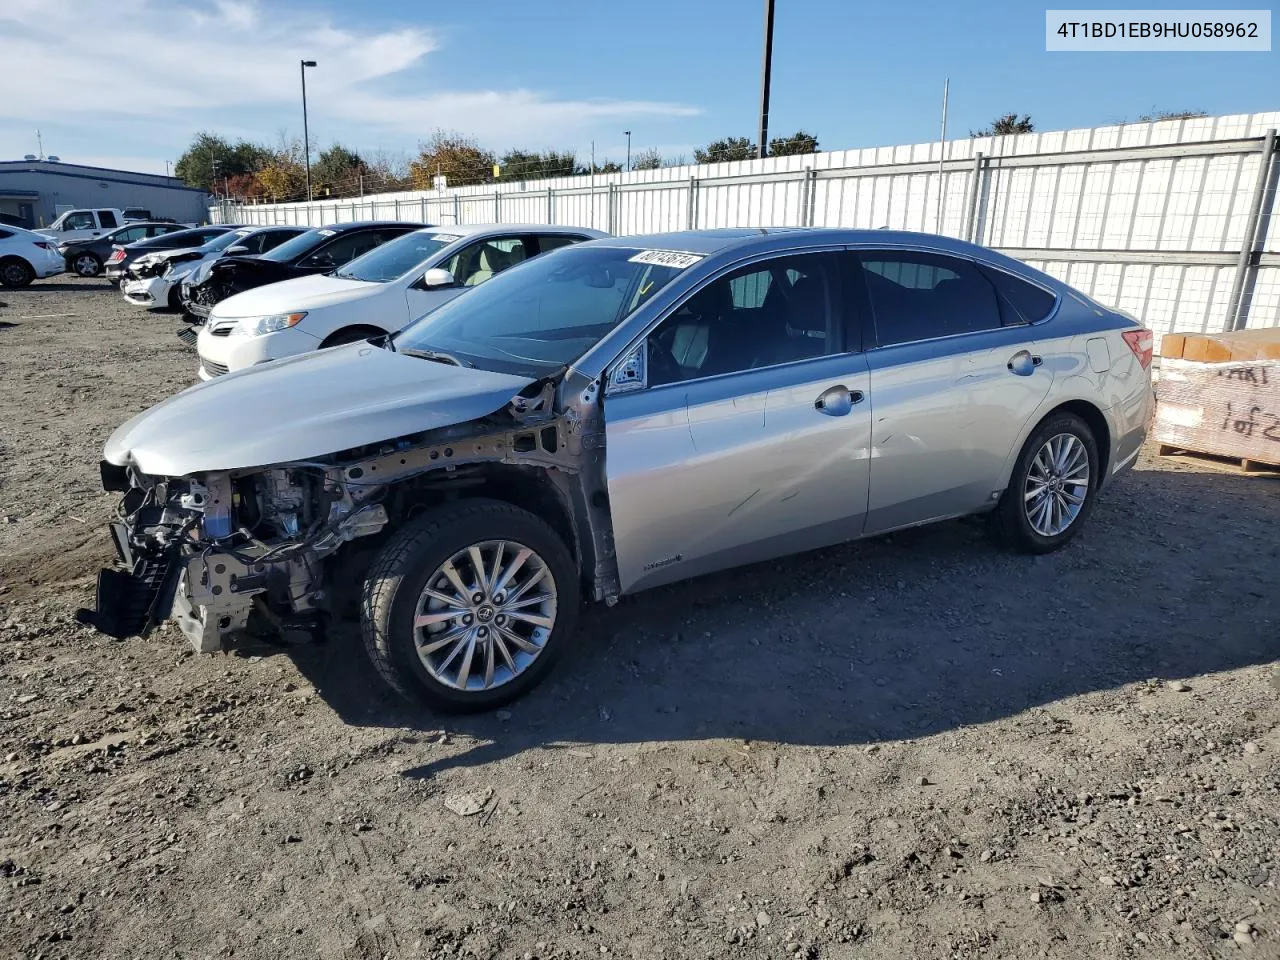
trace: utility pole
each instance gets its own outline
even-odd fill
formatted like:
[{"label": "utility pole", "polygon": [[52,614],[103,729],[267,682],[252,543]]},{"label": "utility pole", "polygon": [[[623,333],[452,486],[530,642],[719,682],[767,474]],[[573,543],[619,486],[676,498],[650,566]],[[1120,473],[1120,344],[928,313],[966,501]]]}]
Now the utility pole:
[{"label": "utility pole", "polygon": [[313,198],[312,191],[309,144],[309,137],[306,98],[305,75],[306,67],[317,67],[317,62],[312,60],[300,60],[300,69],[304,128],[304,151],[306,175],[307,201],[311,202]]},{"label": "utility pole", "polygon": [[759,139],[757,151],[758,159],[768,156],[768,125],[774,21],[774,0],[765,0],[765,29],[762,68]]},{"label": "utility pole", "polygon": [[631,170],[631,136],[632,132],[627,129],[624,133],[627,139],[626,158],[626,169],[629,173]]},{"label": "utility pole", "polygon": [[945,78],[942,109],[939,161],[939,182],[935,231],[941,235],[942,229],[943,206],[944,196],[943,188],[944,178],[944,161],[946,149],[946,138],[947,116],[949,93],[949,78]]}]

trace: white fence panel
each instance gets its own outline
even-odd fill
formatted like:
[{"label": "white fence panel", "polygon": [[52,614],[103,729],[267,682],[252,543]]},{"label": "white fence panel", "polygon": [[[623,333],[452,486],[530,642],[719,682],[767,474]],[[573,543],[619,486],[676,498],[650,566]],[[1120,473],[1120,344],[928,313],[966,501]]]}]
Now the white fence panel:
[{"label": "white fence panel", "polygon": [[1096,299],[1133,312],[1159,334],[1173,330],[1221,330],[1235,323],[1252,327],[1280,325],[1280,234],[1275,215],[1280,158],[1268,150],[1268,131],[1280,126],[1280,112],[1189,119],[932,143],[874,147],[807,155],[525,182],[510,182],[307,203],[246,206],[227,204],[210,212],[223,222],[321,224],[363,219],[407,219],[433,223],[548,222],[592,227],[622,235],[717,227],[812,226],[907,229],[961,237],[1004,251],[1065,280]]}]

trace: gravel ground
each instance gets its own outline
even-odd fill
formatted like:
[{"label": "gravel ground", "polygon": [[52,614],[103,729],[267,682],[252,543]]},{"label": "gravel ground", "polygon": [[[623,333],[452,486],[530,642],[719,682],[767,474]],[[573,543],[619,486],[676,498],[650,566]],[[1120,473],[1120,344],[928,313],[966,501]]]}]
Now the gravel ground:
[{"label": "gravel ground", "polygon": [[1280,484],[1147,457],[1101,501],[1083,537],[1056,555],[1032,559],[1000,551],[973,524],[944,524],[667,587],[584,615],[579,650],[534,694],[498,714],[456,721],[410,711],[379,686],[348,623],[323,647],[193,656],[169,628],[146,640],[110,641],[73,622],[110,550],[104,526],[115,500],[98,489],[95,462],[112,427],[193,380],[195,359],[174,337],[176,317],[132,309],[102,282],[60,278],[0,294],[0,690],[0,955],[29,958],[776,957],[1280,957],[1280,712],[1276,684]]}]

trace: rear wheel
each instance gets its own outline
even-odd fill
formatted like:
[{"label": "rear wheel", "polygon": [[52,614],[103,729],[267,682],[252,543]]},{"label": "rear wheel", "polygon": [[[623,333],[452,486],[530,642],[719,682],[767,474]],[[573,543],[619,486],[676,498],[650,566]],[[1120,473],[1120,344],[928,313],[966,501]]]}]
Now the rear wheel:
[{"label": "rear wheel", "polygon": [[15,256],[0,260],[0,286],[11,288],[23,287],[31,283],[35,277],[35,270],[25,261]]},{"label": "rear wheel", "polygon": [[1035,430],[1022,449],[1007,487],[993,516],[995,528],[1010,545],[1029,553],[1046,553],[1060,548],[1077,534],[1092,510],[1099,479],[1099,460],[1095,438],[1087,424],[1075,414],[1063,413],[1052,416]]},{"label": "rear wheel", "polygon": [[361,607],[362,631],[367,652],[382,678],[401,695],[444,712],[471,712],[494,708],[523,694],[547,675],[572,638],[579,599],[577,568],[568,550],[554,530],[537,516],[506,503],[481,499],[451,503],[428,511],[391,539],[365,579]]},{"label": "rear wheel", "polygon": [[89,278],[98,276],[104,267],[101,261],[94,253],[84,252],[75,256],[72,261],[72,269],[78,276]]}]

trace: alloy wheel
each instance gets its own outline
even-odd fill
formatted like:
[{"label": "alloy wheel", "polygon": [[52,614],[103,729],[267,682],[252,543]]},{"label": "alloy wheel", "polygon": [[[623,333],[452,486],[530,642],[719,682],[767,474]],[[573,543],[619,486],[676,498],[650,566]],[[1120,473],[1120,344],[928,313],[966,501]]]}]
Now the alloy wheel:
[{"label": "alloy wheel", "polygon": [[82,277],[94,277],[98,272],[98,262],[93,256],[83,255],[75,259],[74,264],[74,269],[77,274]]},{"label": "alloy wheel", "polygon": [[502,539],[474,544],[458,551],[435,570],[419,597],[414,618],[414,637],[418,656],[430,676],[442,684],[460,691],[484,691],[507,684],[528,669],[542,652],[556,624],[557,595],[556,583],[547,564],[535,551],[519,543]]},{"label": "alloy wheel", "polygon": [[1081,440],[1072,433],[1060,433],[1047,440],[1030,463],[1024,487],[1024,507],[1027,519],[1034,532],[1046,538],[1058,537],[1067,530],[1080,514],[1089,492],[1090,478],[1089,454]]}]

